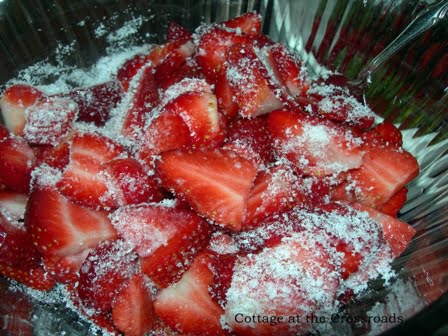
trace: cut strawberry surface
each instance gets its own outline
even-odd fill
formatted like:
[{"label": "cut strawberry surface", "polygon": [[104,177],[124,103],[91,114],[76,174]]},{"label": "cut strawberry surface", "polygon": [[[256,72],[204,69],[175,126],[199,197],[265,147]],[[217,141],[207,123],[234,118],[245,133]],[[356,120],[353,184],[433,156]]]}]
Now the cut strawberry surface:
[{"label": "cut strawberry surface", "polygon": [[257,172],[257,168],[252,162],[233,153],[220,150],[209,150],[205,151],[176,151],[161,153],[161,159],[157,163],[157,170],[162,181],[162,185],[169,190],[173,190],[175,194],[186,200],[198,213],[233,230],[240,230],[243,219],[245,204]]},{"label": "cut strawberry surface", "polygon": [[293,207],[307,202],[304,190],[302,188],[303,180],[294,175],[291,169],[284,165],[277,165],[260,172],[254,182],[254,186],[251,190],[247,201],[246,210],[243,227],[245,229],[256,227],[262,219],[276,213],[281,213]]},{"label": "cut strawberry surface", "polygon": [[226,73],[226,68],[218,75],[214,89],[217,100],[218,106],[218,110],[227,120],[231,120],[235,118],[238,113],[239,107],[234,98],[234,95],[231,87],[228,81]]},{"label": "cut strawberry surface", "polygon": [[55,145],[59,143],[63,137],[67,135],[72,130],[74,122],[78,114],[79,109],[76,103],[72,100],[66,98],[54,97],[50,97],[41,99],[25,110],[26,121],[24,129],[24,137],[29,143],[43,145]]},{"label": "cut strawberry surface", "polygon": [[356,199],[363,204],[377,208],[386,202],[397,192],[418,175],[419,171],[418,161],[409,153],[405,151],[386,148],[377,148],[369,151],[364,155],[361,167],[349,174],[349,178],[355,187],[354,192]]},{"label": "cut strawberry surface", "polygon": [[195,51],[195,47],[193,43],[189,40],[178,40],[174,41],[171,41],[159,46],[156,46],[151,49],[146,59],[151,62],[152,66],[156,67],[164,61],[168,57],[172,56],[173,54],[177,54],[185,59],[193,55]]},{"label": "cut strawberry surface", "polygon": [[360,148],[360,139],[353,136],[353,134],[348,130],[330,122],[321,122],[317,119],[313,119],[294,112],[280,110],[269,114],[268,119],[268,125],[273,141],[275,150],[278,157],[286,157],[300,171],[306,174],[317,175],[329,175],[346,171],[360,167],[362,163],[363,154]]},{"label": "cut strawberry surface", "polygon": [[112,318],[115,326],[127,336],[142,336],[147,335],[155,324],[157,319],[154,309],[152,294],[149,287],[146,283],[144,275],[137,274],[132,276],[117,295],[112,305]]},{"label": "cut strawberry surface", "polygon": [[62,194],[74,201],[87,206],[94,208],[113,206],[117,203],[115,199],[110,200],[108,196],[108,187],[105,178],[99,174],[101,169],[101,165],[117,157],[124,152],[123,147],[106,137],[97,134],[89,133],[78,133],[73,136],[70,148],[70,161],[57,185]]},{"label": "cut strawberry surface", "polygon": [[129,245],[119,239],[115,241],[105,241],[98,245],[87,257],[80,269],[80,273],[78,289],[79,298],[86,307],[92,308],[99,312],[105,313],[111,310],[113,301],[117,296],[122,288],[131,277],[138,272],[138,256],[134,253]]},{"label": "cut strawberry surface", "polygon": [[256,35],[254,36],[260,35],[262,23],[260,15],[254,12],[249,12],[235,18],[222,22],[222,26],[235,29],[238,31],[251,35]]},{"label": "cut strawberry surface", "polygon": [[307,81],[305,70],[302,67],[300,61],[295,58],[287,49],[286,47],[278,43],[267,48],[267,60],[273,71],[277,81],[287,88],[289,92],[293,97],[305,94],[308,89],[309,85]]},{"label": "cut strawberry surface", "polygon": [[36,158],[33,151],[25,141],[20,138],[13,137],[0,141],[0,184],[4,185],[7,189],[18,192],[25,193],[29,191],[30,177],[36,162]]},{"label": "cut strawberry surface", "polygon": [[221,326],[220,319],[223,312],[222,308],[212,300],[207,288],[213,283],[213,273],[209,265],[212,262],[210,257],[206,254],[200,254],[195,260],[189,269],[176,284],[161,290],[156,297],[155,306],[155,310],[158,316],[170,327],[183,333],[188,333],[204,335],[226,335]]},{"label": "cut strawberry surface", "polygon": [[43,259],[44,269],[48,272],[49,276],[57,282],[62,283],[71,283],[75,282],[79,280],[79,271],[83,263],[88,255],[92,250],[91,248],[87,248],[77,254],[62,257],[56,256],[44,256]]},{"label": "cut strawberry surface", "polygon": [[128,137],[138,139],[141,134],[146,122],[146,116],[150,110],[156,106],[159,102],[159,96],[154,78],[154,69],[150,66],[143,67],[135,79],[131,84],[130,93],[132,96],[130,104],[123,123],[122,134]]},{"label": "cut strawberry surface", "polygon": [[23,219],[27,202],[28,200],[28,196],[24,194],[20,193],[5,191],[0,191],[0,213],[3,214],[8,221],[18,221]]},{"label": "cut strawberry surface", "polygon": [[188,40],[192,38],[192,33],[188,31],[188,29],[176,22],[175,21],[171,21],[168,25],[167,29],[166,38],[167,42],[182,40]]},{"label": "cut strawberry surface", "polygon": [[133,78],[138,72],[147,62],[146,55],[137,54],[133,57],[127,60],[119,69],[117,73],[117,78],[121,85],[124,92],[128,92],[130,82]]},{"label": "cut strawberry surface", "polygon": [[38,100],[44,97],[44,94],[36,88],[29,85],[21,84],[16,84],[11,86],[4,91],[0,100],[0,108],[5,125],[8,130],[16,135],[23,135],[23,131],[25,124],[25,110],[32,105]]},{"label": "cut strawberry surface", "polygon": [[45,163],[46,164],[51,167],[56,168],[62,171],[70,162],[70,147],[69,140],[71,140],[71,134],[63,140],[56,146],[39,146],[32,148],[35,150],[37,163],[36,165],[39,166]]},{"label": "cut strawberry surface", "polygon": [[230,86],[235,96],[235,100],[240,108],[239,112],[241,116],[249,118],[268,113],[274,110],[282,108],[283,106],[280,96],[281,96],[280,89],[276,88],[270,80],[266,69],[255,53],[252,47],[239,44],[230,46],[225,57],[228,63],[226,74]]},{"label": "cut strawberry surface", "polygon": [[78,116],[77,120],[92,123],[98,126],[103,126],[109,118],[111,110],[116,107],[121,100],[123,95],[123,90],[118,81],[114,80],[86,88],[77,88],[69,92],[67,96],[77,104],[78,108]]},{"label": "cut strawberry surface", "polygon": [[380,224],[382,228],[383,234],[386,240],[392,251],[394,257],[398,257],[405,249],[409,244],[416,231],[413,227],[406,223],[388,215],[382,213],[374,209],[358,203],[351,204],[351,206],[361,211],[367,212],[372,219]]},{"label": "cut strawberry surface", "polygon": [[58,256],[62,257],[77,254],[81,252],[85,249],[94,247],[103,240],[116,238],[116,233],[105,212],[91,210],[71,202],[56,191],[54,187],[38,185],[34,187],[29,199],[25,216],[25,225],[32,238],[33,243],[42,254],[46,256]]},{"label": "cut strawberry surface", "polygon": [[201,34],[197,48],[196,60],[201,68],[202,72],[208,81],[214,84],[219,75],[223,70],[223,66],[226,59],[226,54],[229,47],[235,44],[245,44],[252,45],[253,41],[251,36],[247,34],[238,34],[235,32],[229,31],[217,26],[205,31]]},{"label": "cut strawberry surface", "polygon": [[404,187],[398,191],[385,203],[379,208],[380,211],[385,214],[396,217],[399,212],[404,205],[407,199],[408,188]]},{"label": "cut strawberry surface", "polygon": [[154,77],[158,87],[163,90],[164,90],[186,78],[199,78],[201,77],[199,69],[195,59],[190,57],[191,58],[186,58],[183,56],[176,53],[174,54],[170,54],[163,62],[158,65],[155,69]]},{"label": "cut strawberry surface", "polygon": [[234,271],[234,267],[237,260],[237,254],[210,254],[212,261],[210,265],[214,277],[213,282],[209,289],[212,299],[217,303],[224,309],[227,302],[226,294],[229,288],[230,288]]},{"label": "cut strawberry surface", "polygon": [[116,211],[112,216],[112,223],[124,240],[131,244],[142,258],[142,271],[148,275],[158,286],[165,287],[178,280],[188,267],[196,255],[208,242],[211,232],[210,225],[193,212],[187,209],[183,209],[179,206],[172,207],[155,204],[143,204],[143,205],[124,207]]}]

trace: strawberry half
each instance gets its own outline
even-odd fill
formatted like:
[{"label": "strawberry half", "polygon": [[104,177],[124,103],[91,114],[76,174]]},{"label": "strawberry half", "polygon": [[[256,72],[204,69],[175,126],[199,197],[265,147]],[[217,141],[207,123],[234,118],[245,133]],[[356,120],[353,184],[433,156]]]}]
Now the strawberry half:
[{"label": "strawberry half", "polygon": [[86,88],[76,88],[66,95],[78,105],[78,121],[93,123],[97,126],[103,126],[109,118],[111,110],[116,107],[121,100],[123,95],[123,90],[118,81],[114,80]]},{"label": "strawberry half", "polygon": [[0,141],[0,183],[8,189],[22,193],[26,193],[29,191],[30,177],[36,162],[36,158],[33,151],[25,141],[20,138],[12,137]]},{"label": "strawberry half", "polygon": [[76,103],[70,99],[57,97],[50,97],[41,99],[25,110],[26,121],[24,129],[24,137],[29,143],[43,145],[55,145],[59,143],[63,137],[67,135],[72,129],[76,118],[78,114],[78,107]]},{"label": "strawberry half", "polygon": [[35,289],[44,290],[49,290],[54,286],[54,282],[46,273],[42,266],[41,256],[33,244],[31,238],[24,228],[15,225],[10,222],[0,213],[0,274],[8,277]]},{"label": "strawberry half", "polygon": [[125,284],[132,276],[138,272],[138,256],[134,253],[129,245],[119,239],[114,241],[105,241],[99,244],[94,250],[90,252],[80,269],[78,290],[79,298],[86,307],[93,308],[98,312],[106,313],[111,310],[113,301],[117,296]]},{"label": "strawberry half", "polygon": [[279,158],[285,157],[301,172],[318,176],[339,173],[360,167],[362,163],[362,152],[359,144],[361,140],[355,137],[349,130],[328,121],[324,121],[305,116],[295,112],[281,110],[268,114],[268,126],[273,140],[276,153]]},{"label": "strawberry half", "polygon": [[16,84],[9,87],[4,91],[0,100],[0,107],[3,120],[7,129],[16,135],[23,135],[23,131],[25,124],[25,110],[32,105],[38,100],[44,97],[44,94],[36,88],[29,85],[20,84]]},{"label": "strawberry half", "polygon": [[127,336],[143,336],[148,334],[152,329],[156,322],[157,318],[154,309],[152,294],[145,280],[145,277],[141,274],[134,274],[121,289],[112,303],[112,316],[113,322],[117,328]]},{"label": "strawberry half", "polygon": [[170,327],[182,333],[188,333],[204,335],[226,335],[221,326],[220,320],[223,310],[217,303],[212,300],[208,290],[213,281],[213,273],[209,265],[212,261],[209,255],[205,254],[197,256],[190,268],[177,283],[169,287],[162,289],[157,295],[154,305],[157,315]]},{"label": "strawberry half", "polygon": [[30,196],[25,215],[25,224],[34,244],[41,253],[45,256],[56,256],[63,257],[78,254],[87,248],[95,247],[101,240],[112,239],[116,237],[116,233],[107,217],[107,213],[99,211],[95,211],[73,203],[56,191],[54,187],[41,185],[35,185]]},{"label": "strawberry half", "polygon": [[190,210],[179,207],[171,207],[155,204],[143,204],[143,205],[123,207],[116,211],[112,216],[112,223],[124,240],[130,243],[142,258],[142,271],[148,275],[159,287],[165,287],[178,280],[188,267],[196,255],[208,242],[211,232],[209,224]]},{"label": "strawberry half", "polygon": [[245,204],[257,172],[257,168],[252,162],[229,151],[217,150],[208,150],[204,151],[175,151],[162,153],[156,167],[164,187],[169,190],[173,190],[175,194],[185,199],[199,214],[208,218],[233,230],[240,230],[243,219]]},{"label": "strawberry half", "polygon": [[261,34],[261,29],[262,23],[261,16],[254,12],[250,12],[242,15],[229,20],[225,21],[221,23],[224,27],[236,29],[237,31],[256,36]]},{"label": "strawberry half", "polygon": [[349,174],[349,179],[355,187],[354,190],[355,199],[366,205],[378,208],[392,197],[397,192],[418,175],[419,171],[419,166],[417,160],[408,152],[401,150],[396,150],[388,148],[376,148],[371,150],[364,155],[361,167]]},{"label": "strawberry half", "polygon": [[235,100],[240,108],[239,112],[241,116],[249,118],[268,113],[272,111],[284,107],[280,98],[280,89],[276,88],[269,78],[268,72],[256,54],[253,48],[249,46],[240,44],[236,44],[229,47],[226,57],[228,64],[226,71],[227,80],[235,96]]}]

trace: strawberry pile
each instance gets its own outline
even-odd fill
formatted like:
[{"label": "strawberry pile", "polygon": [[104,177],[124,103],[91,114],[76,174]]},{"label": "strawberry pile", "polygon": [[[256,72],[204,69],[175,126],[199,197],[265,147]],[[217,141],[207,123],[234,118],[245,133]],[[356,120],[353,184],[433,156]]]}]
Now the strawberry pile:
[{"label": "strawberry pile", "polygon": [[[287,48],[261,34],[261,17],[253,12],[222,23],[199,27],[194,34],[175,23],[168,25],[167,41],[127,60],[109,82],[52,95],[26,84],[13,84],[3,92],[0,103],[4,126],[0,125],[0,274],[38,290],[49,290],[57,283],[64,284],[75,306],[89,319],[110,332],[137,335],[170,330],[195,335],[242,335],[299,334],[314,327],[305,320],[287,320],[292,316],[319,316],[341,308],[342,303],[367,288],[368,279],[390,276],[389,263],[406,249],[416,230],[396,217],[406,200],[406,185],[420,173],[416,159],[402,148],[401,132],[388,121],[374,126],[374,112],[354,98],[348,90],[323,80],[311,81],[301,63]],[[283,324],[262,322],[270,317],[283,318]]]}]

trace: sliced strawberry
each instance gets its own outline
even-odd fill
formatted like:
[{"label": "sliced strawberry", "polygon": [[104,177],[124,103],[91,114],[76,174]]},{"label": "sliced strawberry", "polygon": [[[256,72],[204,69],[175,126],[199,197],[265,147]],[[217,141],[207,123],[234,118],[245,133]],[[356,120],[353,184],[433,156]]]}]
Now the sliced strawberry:
[{"label": "sliced strawberry", "polygon": [[177,115],[163,113],[155,119],[146,130],[137,156],[141,160],[149,167],[153,167],[153,161],[155,156],[163,152],[176,149],[187,148],[191,146],[190,130],[181,117]]},{"label": "sliced strawberry", "polygon": [[135,204],[153,201],[157,202],[163,199],[163,195],[154,177],[151,177],[146,174],[143,168],[135,159],[129,158],[119,158],[105,163],[102,167],[102,173],[105,174],[109,189],[110,197],[117,200],[120,205]]},{"label": "sliced strawberry", "polygon": [[289,92],[293,97],[305,94],[308,89],[309,85],[307,82],[306,74],[302,67],[301,62],[288,51],[286,47],[281,44],[277,43],[267,49],[267,60],[272,69],[277,80],[290,91]]},{"label": "sliced strawberry", "polygon": [[28,199],[27,195],[19,193],[6,191],[0,191],[0,213],[4,215],[8,221],[18,221],[23,219],[24,217],[25,210]]},{"label": "sliced strawberry", "polygon": [[86,307],[93,308],[98,312],[107,312],[111,310],[113,300],[115,299],[123,286],[138,270],[138,256],[134,253],[129,245],[119,239],[114,241],[105,241],[99,244],[87,257],[80,269],[78,290],[79,298]]},{"label": "sliced strawberry", "polygon": [[130,82],[133,78],[138,72],[147,62],[146,55],[137,54],[133,57],[127,60],[119,69],[117,74],[117,78],[121,85],[124,92],[128,92]]},{"label": "sliced strawberry", "polygon": [[[227,303],[225,311],[225,321],[235,333],[243,335],[276,335],[303,334],[311,326],[306,321],[306,317],[333,303],[339,286],[339,275],[332,264],[332,258],[314,238],[306,234],[296,234],[292,237],[284,240],[277,246],[270,248],[266,248],[258,254],[251,254],[246,257],[239,258],[235,266],[231,285],[227,293]],[[274,324],[264,323],[250,323],[242,319],[245,317],[237,314],[243,314],[247,316],[283,316],[283,323]],[[299,323],[289,323],[289,316],[301,316]],[[240,310],[244,306],[244,313]]]},{"label": "sliced strawberry", "polygon": [[241,229],[246,201],[256,175],[257,169],[253,163],[232,153],[221,150],[209,150],[205,151],[175,151],[161,153],[161,159],[157,163],[157,170],[162,181],[162,185],[169,190],[173,190],[178,195],[185,199],[198,213],[218,223],[237,231]]},{"label": "sliced strawberry", "polygon": [[256,158],[256,162],[259,164],[263,163],[266,164],[273,161],[273,155],[270,137],[267,125],[267,119],[262,116],[251,119],[240,119],[230,124],[227,134],[226,144],[234,144],[234,148],[239,146],[247,149],[252,152]]},{"label": "sliced strawberry", "polygon": [[283,107],[278,90],[270,80],[266,69],[256,54],[252,47],[240,44],[236,44],[229,47],[226,57],[228,64],[226,71],[227,80],[235,96],[235,100],[240,108],[239,112],[241,116],[249,118],[268,113],[272,111]]},{"label": "sliced strawberry", "polygon": [[164,90],[186,78],[200,78],[200,73],[199,68],[194,58],[186,58],[178,53],[174,53],[167,56],[155,69],[154,77],[158,87],[163,90]]},{"label": "sliced strawberry", "polygon": [[60,283],[71,283],[75,282],[79,280],[79,271],[82,264],[85,260],[88,255],[92,250],[91,248],[88,248],[77,254],[60,257],[58,256],[44,256],[43,259],[44,266],[49,275],[56,281]]},{"label": "sliced strawberry", "polygon": [[41,253],[46,256],[57,256],[61,257],[78,254],[87,248],[95,247],[101,240],[112,239],[116,237],[116,233],[107,217],[107,213],[99,211],[95,211],[73,203],[57,192],[54,187],[46,186],[36,185],[30,195],[25,216],[25,224],[34,244]]},{"label": "sliced strawberry", "polygon": [[24,137],[29,143],[43,145],[56,145],[71,131],[78,113],[78,106],[73,100],[65,98],[55,97],[49,97],[41,99],[28,108],[27,108],[25,113],[26,121],[24,129]]},{"label": "sliced strawberry", "polygon": [[352,203],[351,206],[361,211],[366,211],[372,219],[381,225],[384,237],[391,249],[394,257],[398,257],[406,248],[409,244],[416,231],[413,227],[406,223],[388,215],[382,213],[374,209],[359,203]]},{"label": "sliced strawberry", "polygon": [[363,147],[367,149],[388,147],[394,149],[400,149],[402,145],[402,133],[391,123],[386,121],[379,124],[374,128],[362,134],[362,137],[364,142]]},{"label": "sliced strawberry", "polygon": [[217,303],[224,309],[227,302],[226,294],[231,285],[233,275],[234,271],[234,267],[237,260],[237,254],[211,254],[212,259],[212,263],[210,265],[214,276],[212,285],[209,287],[209,291],[213,300]]},{"label": "sliced strawberry", "polygon": [[239,107],[234,98],[234,95],[230,85],[227,79],[226,70],[224,69],[218,76],[216,82],[214,91],[217,99],[218,106],[218,110],[227,120],[231,120],[235,118],[238,113]]},{"label": "sliced strawberry", "polygon": [[350,274],[354,273],[358,271],[363,258],[360,253],[353,251],[353,248],[348,244],[341,241],[336,245],[336,251],[344,254],[344,255],[341,267],[342,271],[341,275],[343,279],[347,279],[350,275]]},{"label": "sliced strawberry", "polygon": [[213,283],[213,273],[209,265],[212,262],[210,256],[206,254],[200,254],[195,260],[189,269],[176,284],[161,290],[158,294],[154,304],[157,315],[170,327],[183,333],[188,333],[204,335],[223,335],[227,334],[222,330],[220,319],[223,312],[222,308],[212,300],[207,288]]},{"label": "sliced strawberry", "polygon": [[237,31],[245,33],[251,35],[260,35],[261,33],[262,20],[261,15],[254,12],[249,12],[242,15],[226,21],[222,22],[221,24],[226,27],[236,29]]},{"label": "sliced strawberry", "polygon": [[276,153],[279,158],[285,157],[301,172],[318,176],[339,173],[360,167],[362,163],[362,152],[359,144],[361,140],[355,137],[349,130],[328,121],[323,121],[299,114],[294,112],[280,110],[269,114],[268,119],[268,126],[273,140]]},{"label": "sliced strawberry", "polygon": [[123,123],[122,134],[128,137],[137,139],[140,137],[146,122],[146,114],[159,103],[159,96],[154,78],[154,69],[150,66],[146,66],[142,68],[137,76],[131,84],[130,93],[132,96],[128,110],[126,113]]},{"label": "sliced strawberry", "polygon": [[166,59],[170,57],[174,57],[175,59],[182,58],[185,60],[191,56],[195,53],[195,46],[191,40],[177,40],[175,41],[171,41],[161,45],[153,47],[150,51],[146,58],[147,61],[150,61],[152,66],[156,67],[160,64]]},{"label": "sliced strawberry", "polygon": [[109,118],[111,110],[116,107],[121,100],[123,95],[123,90],[121,87],[119,82],[114,80],[86,88],[77,88],[69,92],[67,96],[73,100],[78,106],[78,120],[80,121],[93,123],[98,126],[102,126]]},{"label": "sliced strawberry", "polygon": [[165,287],[178,280],[197,254],[208,242],[211,232],[209,225],[205,221],[190,210],[179,207],[171,207],[154,204],[146,204],[142,205],[122,207],[112,215],[112,223],[125,240],[134,246],[135,250],[142,258],[142,271],[148,275],[158,286]]},{"label": "sliced strawberry", "polygon": [[151,290],[146,283],[145,278],[142,274],[136,274],[130,278],[126,284],[121,288],[112,305],[112,315],[113,321],[116,327],[127,336],[143,336],[148,334],[156,323],[157,317],[155,313]]},{"label": "sliced strawberry", "polygon": [[23,139],[13,137],[15,138],[10,138],[0,141],[0,184],[3,184],[8,189],[23,193],[29,192],[30,176],[36,162],[36,158],[33,151]]},{"label": "sliced strawberry", "polygon": [[78,133],[73,136],[70,148],[70,162],[57,185],[62,194],[74,201],[81,204],[94,208],[113,206],[117,205],[116,199],[107,197],[109,189],[105,180],[104,176],[100,175],[101,165],[115,158],[124,152],[123,147],[106,137],[97,134],[89,133]]},{"label": "sliced strawberry", "polygon": [[260,221],[269,216],[274,214],[283,212],[295,206],[306,202],[306,196],[302,188],[303,180],[294,175],[291,169],[284,165],[277,165],[260,172],[254,182],[254,186],[251,190],[248,198],[243,226],[244,229],[254,228],[258,225]]},{"label": "sliced strawberry", "polygon": [[168,24],[166,38],[167,42],[182,40],[188,40],[192,38],[192,34],[186,28],[174,21],[172,21]]},{"label": "sliced strawberry", "polygon": [[35,165],[39,166],[44,163],[51,167],[56,168],[62,170],[69,164],[70,158],[70,147],[69,140],[71,140],[71,135],[67,137],[55,146],[42,146],[34,147],[36,155],[37,164]]},{"label": "sliced strawberry", "polygon": [[44,97],[44,94],[36,88],[29,85],[20,84],[16,84],[9,87],[4,91],[0,100],[0,107],[4,123],[7,129],[11,132],[17,135],[23,135],[23,131],[25,124],[25,110],[32,105],[38,100]]},{"label": "sliced strawberry", "polygon": [[209,82],[215,83],[218,76],[222,71],[226,56],[227,51],[229,47],[235,44],[253,44],[253,38],[247,34],[239,34],[216,26],[208,29],[200,36],[196,57],[198,64],[201,68],[204,75]]},{"label": "sliced strawberry", "polygon": [[418,175],[419,171],[418,161],[409,153],[405,151],[400,151],[388,148],[377,148],[371,150],[364,155],[362,166],[348,175],[355,188],[354,192],[356,199],[363,204],[377,208],[386,202],[397,192]]},{"label": "sliced strawberry", "polygon": [[22,283],[35,289],[44,290],[49,290],[54,286],[54,282],[46,273],[42,267],[41,257],[38,251],[34,246],[30,237],[23,227],[12,224],[0,213],[0,274]]},{"label": "sliced strawberry", "polygon": [[379,208],[380,211],[385,214],[396,217],[398,213],[404,205],[407,199],[407,195],[408,189],[405,187],[398,191],[385,203]]}]

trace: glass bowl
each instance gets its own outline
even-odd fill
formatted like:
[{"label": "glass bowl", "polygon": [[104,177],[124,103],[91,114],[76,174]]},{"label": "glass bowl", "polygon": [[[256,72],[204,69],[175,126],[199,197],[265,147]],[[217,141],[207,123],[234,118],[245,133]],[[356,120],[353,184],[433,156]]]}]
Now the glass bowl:
[{"label": "glass bowl", "polygon": [[[284,43],[304,60],[313,75],[318,76],[332,69],[354,79],[361,68],[399,34],[416,13],[428,5],[426,1],[408,0],[315,0],[249,0],[245,1],[183,0],[148,1],[104,0],[15,1],[3,0],[0,5],[0,83],[4,84],[21,70],[39,61],[58,66],[58,71],[89,67],[112,50],[122,50],[146,43],[159,43],[163,41],[166,27],[170,21],[175,21],[192,30],[203,22],[219,22],[248,11],[257,10],[263,17],[263,31],[274,40]],[[349,314],[358,315],[367,313],[382,316],[402,316],[404,323],[337,324],[332,326],[331,335],[426,334],[443,335],[447,333],[448,293],[448,149],[448,26],[445,19],[398,53],[373,75],[364,97],[367,103],[380,116],[399,125],[404,137],[405,149],[415,155],[421,167],[421,175],[409,185],[408,200],[399,217],[416,228],[417,233],[408,249],[394,263],[400,274],[396,281],[385,289],[379,281],[370,283],[373,290],[348,308]],[[24,294],[10,289],[7,281],[0,279],[0,331],[13,324],[18,335],[87,335],[93,333],[86,322],[68,308],[56,302],[57,292],[54,296],[28,291]],[[126,44],[110,37],[129,22],[133,28],[120,33],[126,35]],[[56,79],[60,72],[50,70],[42,80],[48,84]]]}]

